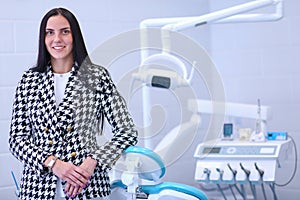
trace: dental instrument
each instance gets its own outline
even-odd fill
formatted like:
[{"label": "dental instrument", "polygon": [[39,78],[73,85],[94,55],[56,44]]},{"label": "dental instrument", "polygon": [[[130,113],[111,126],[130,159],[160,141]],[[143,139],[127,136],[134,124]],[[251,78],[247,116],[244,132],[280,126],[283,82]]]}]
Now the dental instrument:
[{"label": "dental instrument", "polygon": [[250,138],[251,141],[256,142],[265,142],[266,138],[264,131],[263,132],[262,127],[261,110],[260,99],[258,99],[257,111],[256,128],[254,132],[252,134]]},{"label": "dental instrument", "polygon": [[266,200],[267,199],[266,194],[266,193],[263,181],[264,170],[258,167],[257,163],[255,161],[254,166],[255,164],[255,168],[258,172],[260,176],[259,182],[260,182],[263,194],[264,199]]}]

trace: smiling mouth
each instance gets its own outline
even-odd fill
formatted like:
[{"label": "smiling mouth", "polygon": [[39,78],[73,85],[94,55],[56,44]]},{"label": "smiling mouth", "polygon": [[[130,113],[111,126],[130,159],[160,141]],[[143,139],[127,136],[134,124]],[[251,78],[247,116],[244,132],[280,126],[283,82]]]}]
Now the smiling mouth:
[{"label": "smiling mouth", "polygon": [[65,46],[56,46],[52,47],[53,49],[58,50],[65,48]]}]

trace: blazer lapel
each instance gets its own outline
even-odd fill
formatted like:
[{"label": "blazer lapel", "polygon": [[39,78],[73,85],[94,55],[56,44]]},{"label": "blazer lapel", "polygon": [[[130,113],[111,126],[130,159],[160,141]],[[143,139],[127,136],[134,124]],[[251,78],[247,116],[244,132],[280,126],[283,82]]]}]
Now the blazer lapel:
[{"label": "blazer lapel", "polygon": [[75,106],[73,102],[74,100],[74,75],[72,75],[70,76],[65,89],[64,96],[61,103],[58,106],[56,110],[56,112],[58,116],[60,121],[64,121],[69,124],[72,122],[74,113],[75,111]]},{"label": "blazer lapel", "polygon": [[55,100],[54,87],[53,74],[51,70],[48,70],[42,77],[40,81],[39,88],[39,105],[38,105],[41,112],[41,116],[48,125],[55,125],[57,122],[56,111],[55,113],[56,107]]}]

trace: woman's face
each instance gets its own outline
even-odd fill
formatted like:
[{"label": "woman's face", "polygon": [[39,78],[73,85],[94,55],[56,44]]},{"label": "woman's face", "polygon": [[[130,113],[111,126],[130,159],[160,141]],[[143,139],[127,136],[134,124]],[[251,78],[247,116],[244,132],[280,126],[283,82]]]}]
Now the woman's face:
[{"label": "woman's face", "polygon": [[73,59],[72,51],[73,45],[73,39],[70,25],[67,19],[61,15],[57,15],[49,18],[46,26],[45,43],[47,49],[51,56],[51,60],[60,60],[65,61],[69,59]]}]

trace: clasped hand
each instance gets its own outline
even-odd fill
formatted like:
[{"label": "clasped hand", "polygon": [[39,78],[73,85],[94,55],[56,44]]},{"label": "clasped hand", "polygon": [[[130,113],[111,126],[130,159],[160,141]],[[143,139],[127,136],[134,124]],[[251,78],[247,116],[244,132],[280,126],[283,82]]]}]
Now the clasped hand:
[{"label": "clasped hand", "polygon": [[63,180],[67,182],[66,186],[64,190],[65,194],[69,197],[73,198],[75,197],[82,192],[83,189],[87,187],[89,180],[92,175],[97,164],[97,161],[94,160],[88,156],[79,167],[71,163],[58,160],[56,162],[52,169],[53,173],[57,176]]}]

